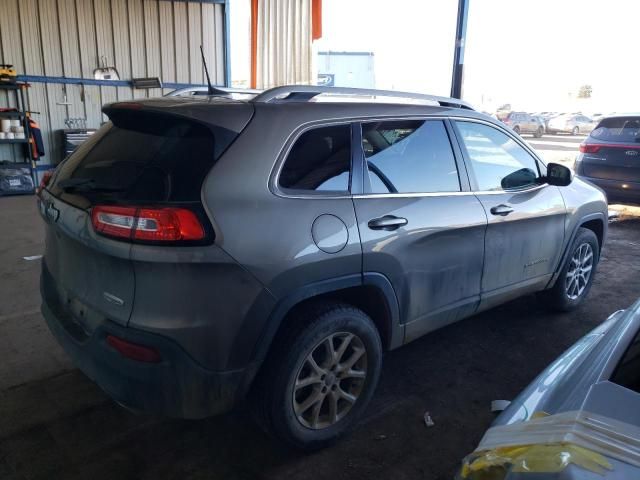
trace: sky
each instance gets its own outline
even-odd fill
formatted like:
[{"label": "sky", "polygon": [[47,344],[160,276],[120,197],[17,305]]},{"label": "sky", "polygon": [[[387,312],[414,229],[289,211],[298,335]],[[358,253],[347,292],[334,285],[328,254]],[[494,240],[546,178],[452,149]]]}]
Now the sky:
[{"label": "sky", "polygon": [[[501,104],[510,103],[514,109],[532,111],[577,111],[605,113],[640,110],[640,41],[637,33],[640,26],[640,0],[470,0],[465,59],[464,98],[480,110],[493,111]],[[313,43],[315,51],[368,51],[374,53],[376,87],[449,96],[456,26],[457,0],[323,0],[323,38]],[[232,67],[234,78],[248,76],[246,31],[246,21],[241,28],[232,28],[232,58],[238,52],[242,57]],[[232,15],[248,15],[247,0],[232,0]],[[575,99],[580,85],[592,85],[593,95],[589,101]]]}]

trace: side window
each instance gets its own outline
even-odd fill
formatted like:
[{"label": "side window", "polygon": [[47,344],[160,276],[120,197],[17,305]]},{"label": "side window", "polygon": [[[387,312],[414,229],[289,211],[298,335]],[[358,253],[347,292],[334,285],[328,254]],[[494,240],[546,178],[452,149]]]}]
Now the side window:
[{"label": "side window", "polygon": [[617,384],[634,391],[640,393],[640,333],[638,333],[632,341],[613,374],[611,381]]},{"label": "side window", "polygon": [[480,191],[491,191],[505,189],[529,187],[537,183],[539,175],[536,159],[510,137],[496,128],[480,123],[461,121],[456,121],[457,126],[474,174]]},{"label": "side window", "polygon": [[338,125],[316,128],[303,133],[297,140],[290,151],[279,176],[279,187],[285,189],[327,192],[349,192],[351,156],[351,140],[350,125]]},{"label": "side window", "polygon": [[389,121],[366,123],[362,125],[363,146],[373,193],[409,193],[454,192],[460,191],[460,183],[456,164],[450,141],[443,122],[439,120],[413,120],[409,121]]}]

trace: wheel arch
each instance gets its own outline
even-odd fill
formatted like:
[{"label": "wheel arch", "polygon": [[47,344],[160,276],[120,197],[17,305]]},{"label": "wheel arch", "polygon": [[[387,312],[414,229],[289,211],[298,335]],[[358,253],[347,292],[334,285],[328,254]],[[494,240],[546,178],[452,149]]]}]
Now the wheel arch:
[{"label": "wheel arch", "polygon": [[264,361],[274,340],[288,323],[295,320],[293,315],[296,310],[303,307],[311,302],[322,300],[334,300],[349,304],[361,309],[370,316],[379,331],[384,349],[389,350],[399,347],[404,342],[404,327],[400,322],[400,317],[398,303],[393,287],[387,277],[378,273],[366,273],[349,275],[306,285],[297,289],[278,302],[270,315],[263,333],[260,337],[254,350],[253,359],[260,364]]},{"label": "wheel arch", "polygon": [[598,240],[599,254],[602,250],[603,244],[606,237],[607,225],[607,220],[605,215],[600,212],[584,215],[576,224],[565,247],[565,248],[551,280],[547,286],[547,288],[551,288],[555,283],[570,253],[571,247],[580,228],[586,228],[594,232]]}]

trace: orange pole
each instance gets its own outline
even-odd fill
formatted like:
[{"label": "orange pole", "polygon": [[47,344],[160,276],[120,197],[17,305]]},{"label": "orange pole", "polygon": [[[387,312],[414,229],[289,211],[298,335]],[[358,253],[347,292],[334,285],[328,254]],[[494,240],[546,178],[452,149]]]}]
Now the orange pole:
[{"label": "orange pole", "polygon": [[251,69],[250,88],[256,88],[257,84],[257,45],[258,41],[257,37],[258,21],[258,0],[251,0]]},{"label": "orange pole", "polygon": [[312,40],[316,40],[322,37],[322,0],[312,0]]}]

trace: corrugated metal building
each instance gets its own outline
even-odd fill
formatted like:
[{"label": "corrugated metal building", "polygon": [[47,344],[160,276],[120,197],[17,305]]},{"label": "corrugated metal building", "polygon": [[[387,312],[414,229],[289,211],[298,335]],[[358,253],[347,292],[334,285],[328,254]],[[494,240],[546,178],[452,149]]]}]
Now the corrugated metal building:
[{"label": "corrugated metal building", "polygon": [[[203,85],[206,81],[200,58],[199,45],[203,45],[212,81],[215,85],[229,85],[228,52],[228,0],[173,1],[167,0],[2,0],[2,11],[0,15],[0,63],[13,64],[22,80],[29,81],[28,104],[43,133],[46,155],[38,164],[39,171],[47,164],[56,164],[62,159],[59,130],[68,128],[68,119],[86,119],[86,128],[97,128],[104,120],[100,107],[106,103],[150,96],[158,96],[171,90],[190,85]],[[134,90],[130,85],[130,79],[139,77],[160,77],[164,89]],[[96,80],[93,71],[101,65],[101,59],[118,70],[120,81]],[[0,145],[0,160],[21,160],[23,145]],[[0,91],[0,106],[13,106],[13,96]]]}]

